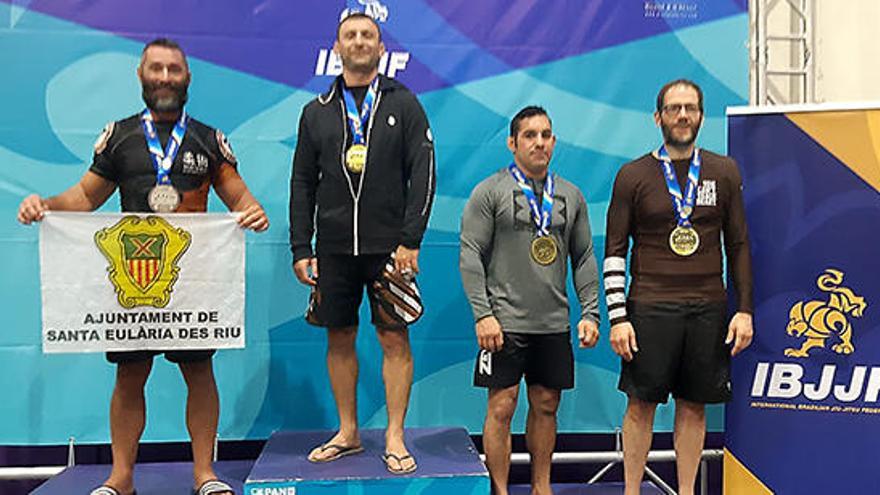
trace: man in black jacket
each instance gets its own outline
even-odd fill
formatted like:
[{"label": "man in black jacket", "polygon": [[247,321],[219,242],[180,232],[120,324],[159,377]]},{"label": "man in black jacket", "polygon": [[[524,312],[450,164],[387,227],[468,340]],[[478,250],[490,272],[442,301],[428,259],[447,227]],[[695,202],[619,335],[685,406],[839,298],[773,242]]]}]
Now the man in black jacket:
[{"label": "man in black jacket", "polygon": [[[398,274],[417,274],[419,248],[427,224],[435,188],[433,139],[424,111],[414,95],[400,83],[378,74],[378,65],[384,50],[378,25],[373,18],[355,12],[339,22],[334,50],[342,59],[343,71],[327,92],[306,105],[301,116],[292,172],[290,206],[290,235],[294,273],[300,282],[314,287],[317,295],[310,321],[328,328],[327,368],[338,411],[340,424],[337,434],[308,454],[311,462],[327,462],[362,451],[356,415],[356,392],[358,365],[355,349],[359,305],[366,285],[374,323],[383,351],[383,370],[388,416],[385,461],[389,471],[399,474],[415,471],[416,463],[404,445],[403,426],[411,387],[413,366],[406,324],[389,317],[382,309],[374,285],[390,256]],[[312,237],[316,232],[316,246],[312,250]]]}]

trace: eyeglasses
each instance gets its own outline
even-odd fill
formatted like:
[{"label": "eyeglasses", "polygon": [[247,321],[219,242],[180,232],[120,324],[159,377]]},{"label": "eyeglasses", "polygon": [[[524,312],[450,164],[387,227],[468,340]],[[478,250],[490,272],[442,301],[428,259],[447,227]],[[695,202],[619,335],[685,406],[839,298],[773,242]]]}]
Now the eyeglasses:
[{"label": "eyeglasses", "polygon": [[683,109],[688,116],[694,116],[700,113],[700,108],[695,104],[670,104],[662,106],[662,110],[663,114],[670,116],[675,116],[679,114]]}]

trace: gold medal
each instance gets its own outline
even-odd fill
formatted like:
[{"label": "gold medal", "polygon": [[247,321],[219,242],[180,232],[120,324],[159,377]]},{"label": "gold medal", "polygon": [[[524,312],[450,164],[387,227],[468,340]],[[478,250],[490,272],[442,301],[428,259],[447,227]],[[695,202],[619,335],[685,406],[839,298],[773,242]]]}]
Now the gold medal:
[{"label": "gold medal", "polygon": [[549,265],[553,263],[557,257],[558,249],[555,239],[551,236],[541,236],[534,238],[529,249],[533,260],[540,265]]},{"label": "gold medal", "polygon": [[345,155],[345,164],[348,170],[353,173],[361,173],[365,167],[367,155],[367,147],[362,144],[353,144],[347,151]]},{"label": "gold medal", "polygon": [[698,233],[693,227],[686,227],[679,225],[671,232],[669,239],[669,244],[672,251],[679,256],[689,256],[695,253],[699,247],[700,239]]}]

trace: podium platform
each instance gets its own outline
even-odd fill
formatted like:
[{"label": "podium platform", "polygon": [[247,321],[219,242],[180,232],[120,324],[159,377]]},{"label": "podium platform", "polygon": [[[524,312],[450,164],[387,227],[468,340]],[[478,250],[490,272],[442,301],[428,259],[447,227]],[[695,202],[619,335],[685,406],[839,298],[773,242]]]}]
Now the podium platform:
[{"label": "podium platform", "polygon": [[[553,484],[552,486],[554,495],[619,495],[624,493],[624,483],[620,482],[606,482],[604,483],[588,484],[584,483],[574,484]],[[640,491],[641,495],[663,495],[666,493],[651,482],[643,482]],[[510,495],[530,495],[530,485],[510,485],[509,489]]]},{"label": "podium platform", "polygon": [[415,428],[405,430],[406,445],[418,463],[417,471],[404,475],[396,475],[388,472],[382,458],[384,451],[384,429],[361,430],[361,440],[365,449],[363,453],[342,458],[330,463],[319,464],[308,462],[307,455],[314,447],[334,436],[334,431],[280,432],[270,437],[245,482],[245,495],[327,495],[356,493],[360,495],[406,495],[429,494],[484,495],[489,493],[490,485],[488,474],[466,430],[462,428]]},{"label": "podium platform", "polygon": [[[384,451],[384,430],[376,429],[360,431],[365,452],[328,463],[319,464],[308,462],[307,455],[314,447],[334,436],[335,431],[278,432],[272,435],[256,461],[219,461],[214,466],[219,477],[230,484],[238,495],[334,495],[339,494],[378,495],[486,495],[490,493],[489,476],[466,430],[462,428],[414,428],[406,430],[406,443],[418,463],[418,469],[411,474],[397,475],[388,472],[382,458]],[[192,464],[187,462],[137,464],[135,471],[135,484],[138,495],[192,495]],[[100,484],[110,473],[111,465],[78,465],[66,469],[34,490],[30,495],[85,495]],[[623,492],[623,483],[588,484],[554,484],[555,495],[617,495]],[[641,491],[643,495],[664,494],[655,484],[644,482]],[[510,486],[512,495],[527,495],[531,489],[527,484]]]},{"label": "podium platform", "polygon": [[[135,469],[135,485],[138,495],[192,495],[193,484],[192,471],[192,463],[185,462],[175,463],[152,463],[138,464]],[[30,495],[85,495],[104,481],[110,473],[111,465],[78,465],[66,469],[32,491]],[[243,493],[243,484],[253,465],[253,461],[222,461],[214,464],[215,471],[220,478],[230,484],[238,495]]]}]

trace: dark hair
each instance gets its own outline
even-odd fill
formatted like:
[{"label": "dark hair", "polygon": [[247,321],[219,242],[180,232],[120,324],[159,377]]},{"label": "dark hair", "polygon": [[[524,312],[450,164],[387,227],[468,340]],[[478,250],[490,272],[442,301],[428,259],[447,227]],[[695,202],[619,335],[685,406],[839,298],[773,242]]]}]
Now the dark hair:
[{"label": "dark hair", "polygon": [[165,37],[161,38],[157,38],[147,43],[142,50],[141,61],[140,63],[143,64],[145,54],[150,47],[162,47],[178,51],[181,55],[184,62],[184,66],[188,69],[188,62],[185,53],[180,45],[175,41]]},{"label": "dark hair", "polygon": [[[518,133],[521,121],[527,118],[542,115],[547,117],[550,122],[550,118],[547,112],[543,107],[532,105],[523,108],[512,118],[510,125],[510,137],[516,137]],[[551,125],[552,127],[552,120]]]},{"label": "dark hair", "polygon": [[376,29],[378,34],[378,38],[381,43],[382,39],[382,32],[380,27],[376,19],[362,12],[356,11],[351,11],[340,20],[337,27],[336,39],[340,40],[341,28],[344,23],[352,19],[368,19],[374,25]]},{"label": "dark hair", "polygon": [[698,98],[698,105],[700,113],[703,113],[703,93],[699,85],[692,81],[687,79],[681,78],[667,83],[661,88],[657,96],[656,110],[659,114],[663,108],[666,93],[673,87],[681,85],[687,86],[692,88],[697,92]]},{"label": "dark hair", "polygon": [[142,54],[146,52],[150,47],[162,47],[167,48],[178,51],[182,54],[185,59],[186,56],[181,46],[175,41],[168,38],[157,38],[147,43],[142,50]]}]

